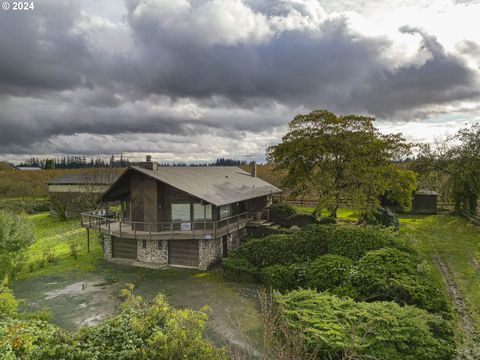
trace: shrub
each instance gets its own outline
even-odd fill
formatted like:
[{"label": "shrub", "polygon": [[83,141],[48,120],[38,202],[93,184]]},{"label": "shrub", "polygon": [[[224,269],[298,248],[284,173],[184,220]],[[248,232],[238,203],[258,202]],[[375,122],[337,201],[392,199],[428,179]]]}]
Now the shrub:
[{"label": "shrub", "polygon": [[393,212],[389,209],[384,207],[381,207],[375,210],[370,210],[365,212],[361,214],[360,222],[365,224],[372,225],[380,225],[386,227],[393,227],[397,230],[399,229],[400,225],[399,219],[397,214]]},{"label": "shrub", "polygon": [[289,220],[290,226],[297,226],[301,228],[306,226],[308,225],[315,224],[317,221],[315,216],[308,214],[295,214],[291,216],[290,216]]},{"label": "shrub", "polygon": [[24,255],[27,248],[34,240],[33,225],[26,221],[21,217],[5,210],[0,210],[0,262],[3,266],[0,266],[0,283],[5,276],[9,276],[17,270],[19,265],[23,266]]},{"label": "shrub", "polygon": [[18,311],[19,303],[15,298],[12,291],[4,285],[0,285],[0,318],[7,316],[11,317],[17,315]]},{"label": "shrub", "polygon": [[305,228],[299,233],[300,241],[311,244],[324,243],[324,253],[315,253],[316,257],[327,253],[339,255],[347,257],[353,260],[359,260],[367,251],[378,249],[389,246],[394,247],[400,247],[402,246],[395,238],[394,234],[386,229],[370,226],[361,226],[339,225],[335,226],[313,225]]},{"label": "shrub", "polygon": [[0,319],[0,353],[8,359],[100,359],[104,360],[151,359],[188,359],[213,360],[226,358],[223,350],[215,348],[209,341],[204,339],[202,335],[207,316],[204,309],[197,311],[186,309],[176,309],[169,306],[163,295],[158,295],[151,305],[147,305],[140,297],[133,294],[133,287],[130,286],[122,291],[127,300],[122,304],[120,313],[93,326],[85,327],[74,333],[67,332],[45,321],[37,319],[16,319],[8,318]]},{"label": "shrub", "polygon": [[318,220],[318,224],[324,225],[335,224],[337,223],[335,218],[333,217],[322,217]]},{"label": "shrub", "polygon": [[451,359],[454,349],[451,323],[438,316],[411,306],[401,307],[393,302],[380,302],[372,303],[356,302],[347,298],[341,298],[325,293],[319,293],[313,290],[297,290],[283,295],[277,292],[274,296],[280,312],[285,318],[291,329],[302,333],[310,351],[318,353],[319,358],[337,359],[352,358],[364,358],[398,360],[444,360]]},{"label": "shrub", "polygon": [[270,220],[280,225],[285,227],[289,227],[290,225],[290,217],[296,214],[295,210],[290,206],[284,203],[274,203],[270,208],[269,216]]},{"label": "shrub", "polygon": [[257,269],[278,264],[285,265],[310,261],[328,253],[340,255],[356,260],[362,257],[367,251],[388,246],[399,246],[391,232],[378,228],[366,226],[338,226],[310,225],[295,233],[287,234],[272,235],[259,239],[253,239],[243,244],[230,254],[229,258],[236,257],[244,258]]},{"label": "shrub", "polygon": [[254,282],[258,281],[258,269],[246,259],[242,257],[237,256],[232,252],[229,257],[223,259],[222,263],[223,265],[223,276],[227,279],[233,281],[237,281]]},{"label": "shrub", "polygon": [[435,286],[435,282],[427,268],[421,264],[415,256],[393,248],[385,248],[368,252],[359,262],[355,275],[352,279],[353,284],[357,290],[359,300],[377,301],[380,300],[392,300],[402,305],[405,304],[415,305],[423,309],[433,312],[447,312],[449,308],[448,304],[441,290]]},{"label": "shrub", "polygon": [[298,262],[302,262],[303,256],[296,256],[302,251],[298,249],[294,251],[298,244],[295,240],[295,234],[279,234],[277,235],[271,235],[263,238],[250,240],[248,243],[243,244],[231,253],[230,257],[236,256],[244,258],[256,267],[262,267],[279,264],[289,264]]},{"label": "shrub", "polygon": [[282,265],[274,265],[262,269],[261,274],[262,281],[268,286],[272,287],[272,288],[282,292],[306,286],[306,275],[309,265],[306,263],[298,263],[300,264]]},{"label": "shrub", "polygon": [[307,270],[306,277],[306,286],[321,291],[332,289],[339,287],[345,287],[349,286],[349,280],[353,265],[352,260],[343,256],[329,254],[320,257],[311,263]]}]

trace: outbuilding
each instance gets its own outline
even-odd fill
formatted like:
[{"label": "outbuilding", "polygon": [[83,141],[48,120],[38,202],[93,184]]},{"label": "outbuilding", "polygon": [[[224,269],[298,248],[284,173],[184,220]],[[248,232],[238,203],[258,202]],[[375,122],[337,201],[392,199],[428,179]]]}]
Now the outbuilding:
[{"label": "outbuilding", "polygon": [[418,190],[414,192],[412,202],[412,214],[437,214],[437,209],[438,193],[434,191],[422,190]]}]

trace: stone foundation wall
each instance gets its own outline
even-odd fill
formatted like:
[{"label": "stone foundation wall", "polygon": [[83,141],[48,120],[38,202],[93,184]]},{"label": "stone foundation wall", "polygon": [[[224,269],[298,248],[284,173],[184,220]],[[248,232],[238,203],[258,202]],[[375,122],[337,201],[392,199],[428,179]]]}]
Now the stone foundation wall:
[{"label": "stone foundation wall", "polygon": [[[199,240],[199,269],[206,270],[214,264],[221,260],[223,257],[223,237],[215,239],[207,240]],[[228,235],[227,236],[227,253],[239,246],[241,238],[243,238],[246,234],[245,229],[241,229],[240,231],[236,231]]]},{"label": "stone foundation wall", "polygon": [[107,261],[108,260],[112,259],[112,243],[111,236],[106,234],[101,234],[99,235],[103,238],[102,240],[104,252],[104,257]]},{"label": "stone foundation wall", "polygon": [[[163,265],[167,266],[168,262],[168,245],[167,240],[137,240],[137,257],[139,261]],[[143,246],[145,243],[145,247]]]},{"label": "stone foundation wall", "polygon": [[210,266],[217,262],[221,257],[221,252],[219,251],[221,248],[221,239],[213,239],[207,240],[203,239],[199,241],[199,269],[203,270],[207,270]]}]

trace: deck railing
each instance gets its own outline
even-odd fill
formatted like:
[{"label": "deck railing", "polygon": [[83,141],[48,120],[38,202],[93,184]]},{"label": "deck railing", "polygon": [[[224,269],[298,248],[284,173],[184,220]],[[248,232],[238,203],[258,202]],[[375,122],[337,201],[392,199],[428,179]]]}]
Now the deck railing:
[{"label": "deck railing", "polygon": [[102,210],[100,211],[86,212],[81,214],[81,226],[87,228],[107,232],[110,234],[116,233],[121,237],[122,233],[131,235],[135,238],[139,235],[151,237],[157,235],[171,235],[172,240],[180,235],[191,233],[193,239],[200,237],[204,238],[205,234],[216,238],[217,233],[227,228],[231,230],[238,229],[249,220],[247,212],[216,221],[200,221],[178,222],[150,222],[128,221],[121,218],[120,214],[116,213],[109,213]]}]

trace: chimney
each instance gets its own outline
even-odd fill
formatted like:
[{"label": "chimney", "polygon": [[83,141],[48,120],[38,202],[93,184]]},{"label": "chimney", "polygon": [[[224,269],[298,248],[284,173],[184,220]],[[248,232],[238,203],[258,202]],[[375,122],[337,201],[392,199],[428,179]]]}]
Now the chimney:
[{"label": "chimney", "polygon": [[158,163],[154,162],[151,161],[151,155],[146,155],[146,161],[139,164],[139,166],[149,170],[154,170],[155,172],[158,168]]},{"label": "chimney", "polygon": [[257,163],[254,161],[252,161],[250,165],[251,165],[251,176],[253,177],[257,177]]}]

